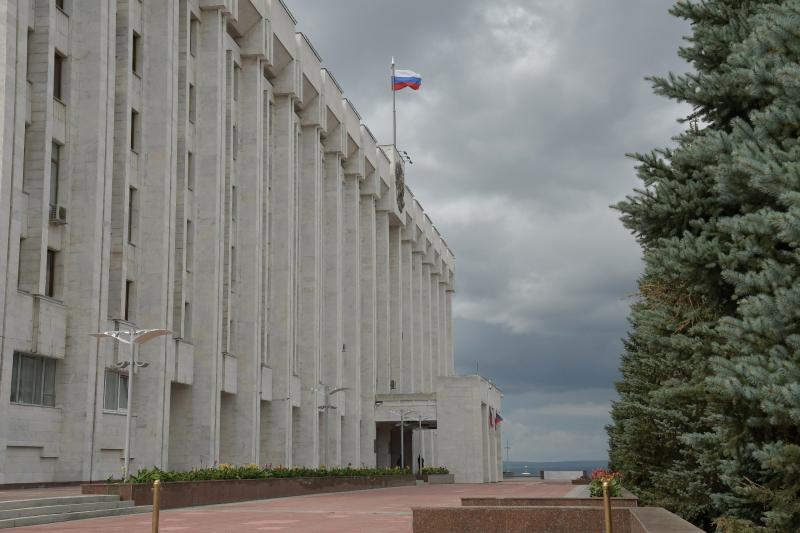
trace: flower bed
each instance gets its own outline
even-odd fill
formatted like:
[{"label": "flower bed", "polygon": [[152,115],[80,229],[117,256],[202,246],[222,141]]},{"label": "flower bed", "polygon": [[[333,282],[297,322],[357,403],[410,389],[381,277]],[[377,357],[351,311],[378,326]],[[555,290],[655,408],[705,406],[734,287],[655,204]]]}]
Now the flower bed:
[{"label": "flower bed", "polygon": [[172,472],[155,469],[140,470],[132,479],[132,483],[114,482],[81,485],[82,494],[106,494],[117,495],[123,500],[132,500],[138,505],[152,505],[152,482],[157,479],[162,480],[160,501],[162,509],[311,494],[414,485],[414,477],[398,468],[386,469],[369,469],[325,468],[317,469],[295,468],[264,468],[253,465],[237,466],[221,465],[215,468],[199,469],[186,472]]},{"label": "flower bed", "polygon": [[608,482],[608,487],[609,497],[620,497],[622,493],[622,487],[621,483],[622,477],[622,473],[601,468],[593,471],[589,487],[591,497],[603,497],[603,482]]}]

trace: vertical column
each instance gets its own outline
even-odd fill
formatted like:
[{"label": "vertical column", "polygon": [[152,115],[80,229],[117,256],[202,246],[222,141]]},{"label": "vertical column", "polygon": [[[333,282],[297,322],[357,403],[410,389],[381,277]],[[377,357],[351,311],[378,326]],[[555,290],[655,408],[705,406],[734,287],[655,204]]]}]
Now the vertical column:
[{"label": "vertical column", "polygon": [[320,195],[320,187],[322,179],[322,150],[318,125],[303,126],[300,145],[299,194],[299,240],[298,261],[299,265],[297,359],[297,372],[301,382],[301,405],[297,414],[293,443],[293,453],[294,465],[315,466],[319,464],[319,430],[317,405],[319,377],[318,367],[320,346],[320,303],[321,281],[320,276],[321,242],[319,218],[321,214],[322,199]]},{"label": "vertical column", "polygon": [[203,10],[200,27],[198,53],[195,66],[203,74],[197,76],[197,98],[195,196],[197,209],[195,252],[197,258],[193,275],[197,289],[194,299],[194,321],[197,325],[193,332],[194,352],[194,374],[190,401],[192,422],[187,426],[190,430],[182,438],[181,447],[191,451],[185,455],[196,463],[210,465],[219,459],[219,421],[222,368],[222,319],[221,308],[223,285],[223,254],[225,135],[225,55],[222,43],[225,31],[225,19],[221,10]]},{"label": "vertical column", "polygon": [[[323,259],[324,263],[323,276],[322,348],[322,369],[323,383],[332,389],[342,385],[342,263],[342,185],[343,181],[341,155],[337,152],[325,153],[324,166],[323,231]],[[322,457],[322,461],[334,465],[341,464],[341,427],[340,418],[342,409],[329,409],[322,415],[328,419],[327,452],[328,458]],[[343,391],[331,397],[331,404],[344,406],[342,399],[349,391]]]},{"label": "vertical column", "polygon": [[[138,219],[139,233],[136,254],[143,283],[139,283],[136,294],[140,302],[136,319],[140,327],[165,327],[172,330],[174,286],[173,270],[175,229],[175,207],[177,163],[178,13],[179,3],[154,3],[144,6],[145,32],[144,50],[159,50],[163,52],[145,54],[143,94],[143,120],[147,125],[147,135],[141,138],[144,159]],[[167,464],[169,448],[170,378],[167,363],[174,360],[175,342],[165,337],[140,346],[139,357],[150,364],[142,373],[142,379],[136,380],[137,419],[136,466],[153,465],[163,467]]]},{"label": "vertical column", "polygon": [[292,466],[292,379],[295,373],[295,347],[293,331],[295,312],[295,247],[296,239],[295,216],[295,125],[294,100],[292,96],[283,95],[275,97],[273,133],[274,151],[271,199],[270,280],[270,298],[269,351],[273,374],[273,399],[270,403],[269,418],[271,438],[268,437],[267,452],[268,462]]},{"label": "vertical column", "polygon": [[342,248],[342,260],[343,270],[342,285],[343,291],[342,310],[343,332],[343,385],[350,389],[345,394],[346,411],[344,418],[342,441],[342,464],[356,466],[360,464],[360,413],[361,409],[360,392],[360,280],[359,225],[360,200],[359,175],[346,173],[343,187],[342,214],[343,229]]},{"label": "vertical column", "polygon": [[391,226],[389,230],[389,280],[390,326],[390,351],[391,369],[390,382],[394,380],[396,393],[403,390],[402,378],[403,374],[402,359],[402,287],[401,264],[401,238],[402,226]]},{"label": "vertical column", "polygon": [[379,211],[376,215],[376,282],[377,286],[376,295],[377,303],[376,307],[377,323],[376,362],[377,393],[389,393],[390,367],[390,332],[391,328],[390,315],[390,305],[389,301],[390,289],[389,280],[390,276],[389,267],[389,228],[388,211]]},{"label": "vertical column", "polygon": [[[82,38],[71,43],[71,55],[82,60],[71,62],[71,80],[82,80],[82,91],[71,91],[69,104],[71,121],[67,144],[63,148],[71,165],[68,182],[70,203],[69,222],[63,229],[64,279],[62,299],[66,307],[68,329],[67,342],[67,356],[59,364],[56,378],[57,404],[63,405],[60,450],[56,479],[85,479],[93,474],[90,459],[94,446],[92,428],[102,403],[95,391],[103,371],[102,357],[98,357],[98,342],[85,333],[106,329],[108,313],[107,304],[110,230],[111,180],[113,164],[113,138],[114,58],[108,54],[115,40],[115,4],[89,5],[79,3],[74,5],[71,31]],[[50,152],[49,125],[41,134],[47,137],[44,146],[31,146],[27,148],[49,158]],[[45,107],[52,109],[52,93],[44,80],[42,85],[34,84],[34,92],[40,87],[43,92],[33,99],[44,98],[49,102]],[[50,3],[37,2],[37,27],[43,13],[50,9]],[[47,60],[38,62],[41,67],[46,67]],[[49,168],[44,173],[49,179]]]},{"label": "vertical column", "polygon": [[453,328],[453,316],[452,312],[453,296],[453,290],[447,288],[446,293],[446,312],[445,319],[447,340],[446,353],[448,364],[447,368],[448,372],[448,375],[455,375],[454,364]]},{"label": "vertical column", "polygon": [[246,112],[240,112],[238,168],[236,193],[238,236],[236,250],[238,268],[237,283],[240,288],[233,294],[236,322],[236,354],[238,366],[237,392],[228,398],[233,415],[226,423],[226,434],[220,436],[224,444],[221,461],[239,464],[259,462],[260,432],[262,340],[261,336],[263,283],[263,257],[262,248],[267,243],[263,228],[264,192],[264,82],[262,62],[258,57],[242,57],[239,103]]},{"label": "vertical column", "polygon": [[421,302],[421,316],[423,337],[422,342],[422,350],[423,378],[424,386],[423,391],[430,392],[434,391],[433,384],[432,348],[431,307],[431,264],[423,261],[422,265],[421,288],[422,295]]},{"label": "vertical column", "polygon": [[446,349],[447,339],[447,325],[446,316],[447,312],[446,275],[441,275],[437,289],[439,296],[439,322],[439,344],[438,348],[439,358],[439,375],[445,376],[450,375],[449,368],[449,360]]},{"label": "vertical column", "polygon": [[440,371],[441,361],[439,349],[439,344],[441,332],[439,321],[440,317],[439,308],[439,281],[440,275],[438,269],[438,265],[435,265],[436,270],[432,270],[430,278],[430,296],[431,300],[430,311],[431,339],[431,372],[432,386],[435,391],[437,378],[441,373]]},{"label": "vertical column", "polygon": [[415,374],[414,380],[416,384],[416,391],[427,391],[425,378],[423,344],[424,336],[422,302],[422,287],[423,253],[414,249],[412,252],[412,286],[413,324],[414,337],[413,338],[413,351]]},{"label": "vertical column", "polygon": [[403,239],[401,246],[402,308],[402,328],[403,392],[410,393],[416,392],[417,388],[415,377],[416,372],[413,349],[415,333],[413,327],[412,254],[412,241]]},{"label": "vertical column", "polygon": [[360,248],[361,338],[361,376],[361,461],[364,465],[374,467],[376,459],[374,451],[376,434],[374,412],[374,405],[376,389],[377,309],[376,274],[376,221],[375,196],[371,194],[362,194],[360,198]]}]

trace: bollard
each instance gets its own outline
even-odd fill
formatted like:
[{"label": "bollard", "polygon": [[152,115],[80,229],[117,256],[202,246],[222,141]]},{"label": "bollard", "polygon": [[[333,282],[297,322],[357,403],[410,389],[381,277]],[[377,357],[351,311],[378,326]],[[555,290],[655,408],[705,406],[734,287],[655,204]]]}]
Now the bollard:
[{"label": "bollard", "polygon": [[158,533],[159,529],[160,496],[161,484],[160,480],[155,480],[152,487],[153,494],[152,517],[152,533]]},{"label": "bollard", "polygon": [[611,506],[609,494],[609,485],[608,481],[603,481],[602,485],[603,489],[604,508],[605,524],[605,533],[612,533],[612,523]]}]

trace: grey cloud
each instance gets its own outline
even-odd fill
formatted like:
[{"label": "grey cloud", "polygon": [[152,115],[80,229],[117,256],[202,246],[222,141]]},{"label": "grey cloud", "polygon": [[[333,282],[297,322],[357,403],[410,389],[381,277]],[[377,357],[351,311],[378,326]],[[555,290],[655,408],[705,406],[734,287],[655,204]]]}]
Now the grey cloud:
[{"label": "grey cloud", "polygon": [[[416,161],[406,174],[410,185],[457,257],[456,356],[459,372],[474,372],[475,363],[505,391],[504,408],[511,422],[504,430],[532,460],[593,458],[605,449],[602,409],[612,400],[629,300],[640,269],[640,251],[607,205],[618,201],[636,185],[632,163],[623,154],[664,145],[681,128],[674,120],[688,113],[685,108],[652,95],[644,76],[687,69],[675,53],[689,28],[666,13],[668,3],[633,0],[405,0],[288,0],[289,7],[376,137],[385,143],[391,139],[391,94],[388,89],[389,58],[394,55],[399,65],[422,73],[422,90],[398,92],[398,142]],[[571,438],[587,444],[566,445]],[[585,410],[557,407],[583,405]]]}]

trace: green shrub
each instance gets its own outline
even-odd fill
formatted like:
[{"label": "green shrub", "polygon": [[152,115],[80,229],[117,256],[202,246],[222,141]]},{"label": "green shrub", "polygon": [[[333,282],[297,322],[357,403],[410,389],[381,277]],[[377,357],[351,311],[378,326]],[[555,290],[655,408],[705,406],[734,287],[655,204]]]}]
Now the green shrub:
[{"label": "green shrub", "polygon": [[424,475],[441,474],[449,474],[449,470],[446,467],[440,466],[436,467],[423,467],[420,472]]},{"label": "green shrub", "polygon": [[[254,464],[244,465],[221,464],[215,467],[193,469],[188,471],[165,471],[156,467],[140,469],[136,474],[132,475],[130,481],[134,483],[144,483],[149,484],[156,480],[164,482],[218,480],[254,479],[301,477],[330,477],[353,476],[383,476],[400,475],[405,472],[399,468],[369,468],[325,467],[315,468],[295,467],[287,468],[280,465],[276,467],[269,465],[262,467]],[[118,480],[109,478],[108,482],[121,482]]]}]

